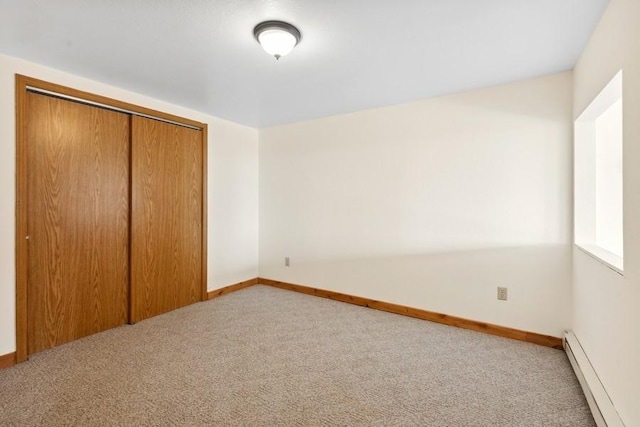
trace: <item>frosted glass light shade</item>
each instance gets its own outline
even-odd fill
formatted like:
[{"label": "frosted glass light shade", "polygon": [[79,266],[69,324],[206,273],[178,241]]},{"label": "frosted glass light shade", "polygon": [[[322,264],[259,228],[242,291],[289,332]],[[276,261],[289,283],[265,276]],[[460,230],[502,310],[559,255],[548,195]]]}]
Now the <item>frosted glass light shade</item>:
[{"label": "frosted glass light shade", "polygon": [[284,56],[290,53],[296,45],[297,41],[293,35],[285,31],[275,29],[273,30],[268,30],[261,33],[258,38],[261,45],[266,52],[276,57],[276,58]]},{"label": "frosted glass light shade", "polygon": [[254,29],[254,35],[264,50],[277,59],[290,53],[300,40],[300,32],[293,25],[280,21],[267,21],[257,25]]}]

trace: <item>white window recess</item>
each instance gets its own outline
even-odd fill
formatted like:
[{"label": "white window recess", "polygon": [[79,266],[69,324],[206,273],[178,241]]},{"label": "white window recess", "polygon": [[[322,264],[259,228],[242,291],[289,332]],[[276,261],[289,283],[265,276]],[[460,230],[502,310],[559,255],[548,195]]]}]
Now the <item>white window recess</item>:
[{"label": "white window recess", "polygon": [[619,273],[623,274],[623,172],[622,168],[623,152],[623,138],[622,115],[623,111],[622,88],[622,70],[615,76],[575,121],[574,167],[575,179],[574,184],[575,206],[574,212],[575,242],[579,248]]}]

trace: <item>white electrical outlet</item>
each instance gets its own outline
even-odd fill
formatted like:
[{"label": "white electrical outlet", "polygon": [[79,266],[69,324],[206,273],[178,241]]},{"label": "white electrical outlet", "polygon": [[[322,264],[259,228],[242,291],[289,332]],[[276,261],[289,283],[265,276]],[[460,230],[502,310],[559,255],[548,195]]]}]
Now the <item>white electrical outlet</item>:
[{"label": "white electrical outlet", "polygon": [[289,257],[285,257],[285,266],[288,267],[290,266],[290,259]]},{"label": "white electrical outlet", "polygon": [[498,287],[497,290],[497,299],[506,301],[508,297],[508,291],[506,287]]}]

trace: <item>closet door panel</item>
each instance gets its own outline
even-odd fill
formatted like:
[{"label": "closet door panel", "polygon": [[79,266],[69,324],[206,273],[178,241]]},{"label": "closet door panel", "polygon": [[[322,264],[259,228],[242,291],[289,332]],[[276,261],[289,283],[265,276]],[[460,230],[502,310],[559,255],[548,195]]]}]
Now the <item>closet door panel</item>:
[{"label": "closet door panel", "polygon": [[133,116],[132,121],[132,173],[131,308],[132,321],[136,322],[201,300],[202,290],[202,157],[203,151],[201,131],[142,117]]},{"label": "closet door panel", "polygon": [[28,153],[28,228],[29,232],[28,281],[28,353],[33,353],[126,323],[128,319],[129,265],[129,115],[39,94],[28,93],[27,149]]}]

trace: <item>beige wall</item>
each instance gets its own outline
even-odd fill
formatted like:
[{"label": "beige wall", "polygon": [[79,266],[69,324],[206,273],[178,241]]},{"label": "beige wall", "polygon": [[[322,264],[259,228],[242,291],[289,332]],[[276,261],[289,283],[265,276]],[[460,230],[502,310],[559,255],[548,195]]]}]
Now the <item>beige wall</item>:
[{"label": "beige wall", "polygon": [[592,100],[619,70],[623,69],[623,131],[624,263],[624,276],[621,276],[579,250],[574,250],[574,313],[573,325],[575,333],[583,347],[623,421],[628,426],[640,426],[640,316],[640,168],[638,164],[640,151],[640,0],[612,0],[574,70],[574,117],[579,116]]},{"label": "beige wall", "polygon": [[[570,326],[572,73],[560,74],[412,103],[260,130],[260,276],[287,281],[557,336]],[[509,287],[509,302],[496,301],[496,286]],[[284,257],[291,257],[291,267],[284,267]]]},{"label": "beige wall", "polygon": [[18,73],[177,115],[208,123],[209,127],[208,156],[208,196],[209,218],[208,285],[210,290],[257,276],[258,200],[258,131],[253,129],[184,108],[18,59],[0,55],[0,190],[4,201],[0,206],[0,317],[0,356],[15,351],[15,110],[14,75]]}]

